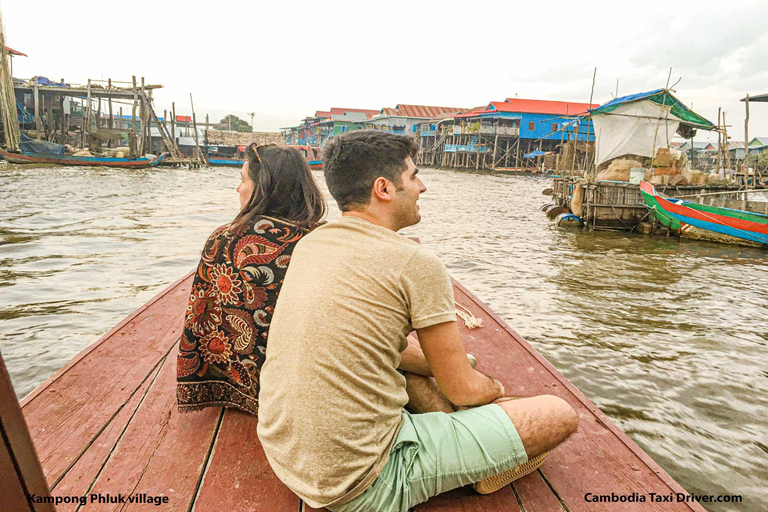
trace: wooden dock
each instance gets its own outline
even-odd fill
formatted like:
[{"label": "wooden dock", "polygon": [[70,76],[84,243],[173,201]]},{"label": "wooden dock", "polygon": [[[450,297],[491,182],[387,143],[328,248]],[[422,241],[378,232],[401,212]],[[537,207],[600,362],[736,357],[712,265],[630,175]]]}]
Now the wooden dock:
[{"label": "wooden dock", "polygon": [[[279,481],[270,469],[256,434],[256,418],[236,410],[216,408],[181,415],[176,408],[176,351],[192,281],[190,273],[153,298],[80,354],[21,401],[22,410],[52,496],[82,496],[97,493],[114,495],[142,494],[168,497],[168,504],[88,504],[82,510],[115,511],[151,510],[195,512],[248,511],[291,512],[312,510]],[[576,408],[580,418],[579,431],[554,451],[538,471],[493,494],[479,496],[467,487],[436,497],[415,510],[450,512],[468,511],[563,512],[624,511],[705,511],[696,503],[607,503],[586,501],[585,495],[671,494],[685,491],[588,399],[514,331],[462,286],[455,282],[456,300],[483,321],[484,327],[468,331],[460,322],[467,349],[479,358],[478,368],[500,379],[508,393],[516,395],[555,394]],[[74,511],[82,509],[72,503],[59,505],[58,511]]]},{"label": "wooden dock", "polygon": [[[584,227],[597,230],[606,229],[613,230],[634,231],[640,223],[653,221],[640,192],[639,184],[610,181],[595,181],[582,183],[583,194],[581,219]],[[751,204],[756,208],[764,208],[763,204],[754,205],[754,201],[748,202],[744,188],[735,185],[708,186],[704,185],[688,185],[684,186],[657,186],[657,190],[667,197],[684,197],[692,201],[752,211]],[[574,177],[557,177],[553,179],[552,192],[553,203],[572,211],[572,200],[576,185],[586,180]],[[723,194],[717,197],[709,195],[714,192]]]}]

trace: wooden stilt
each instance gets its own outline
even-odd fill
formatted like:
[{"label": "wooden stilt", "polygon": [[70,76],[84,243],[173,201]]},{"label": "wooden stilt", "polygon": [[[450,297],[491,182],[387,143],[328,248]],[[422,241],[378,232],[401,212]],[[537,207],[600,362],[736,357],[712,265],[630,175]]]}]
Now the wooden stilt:
[{"label": "wooden stilt", "polygon": [[132,80],[133,88],[132,86],[133,96],[132,115],[131,128],[131,132],[129,142],[130,150],[130,154],[133,158],[137,156],[136,124],[136,112],[138,105],[138,96],[136,76],[132,76]]},{"label": "wooden stilt", "polygon": [[139,99],[140,109],[140,135],[138,147],[138,156],[143,156],[148,151],[146,144],[147,139],[146,134],[147,123],[145,85],[144,82],[144,77],[141,77],[141,87]]},{"label": "wooden stilt", "polygon": [[85,110],[86,108],[86,114],[83,125],[82,132],[82,141],[81,145],[84,149],[88,147],[88,141],[87,139],[90,126],[91,118],[91,79],[88,79],[87,88],[87,96]]},{"label": "wooden stilt", "polygon": [[47,137],[46,137],[48,141],[53,141],[54,134],[55,130],[55,125],[53,115],[53,94],[49,94],[47,99],[45,102],[46,111]]},{"label": "wooden stilt", "polygon": [[192,112],[193,128],[194,132],[193,134],[195,142],[198,161],[207,165],[207,160],[203,154],[199,144],[197,131],[196,118],[193,102],[192,94],[190,92],[190,100]]},{"label": "wooden stilt", "polygon": [[[746,94],[745,101],[745,108],[746,112],[745,117],[745,143],[744,162],[743,166],[744,174],[745,186],[747,186],[749,175],[749,106],[749,94]],[[755,188],[756,183],[756,170],[751,183],[751,188]]]},{"label": "wooden stilt", "polygon": [[38,140],[42,140],[41,135],[43,130],[42,121],[42,114],[40,106],[40,100],[39,89],[38,85],[37,80],[35,80],[34,87],[34,97],[35,119],[36,136],[34,137]]},{"label": "wooden stilt", "polygon": [[[109,113],[108,126],[109,130],[114,128],[113,116],[112,99],[108,97],[108,111]],[[108,89],[111,89],[112,85],[111,83],[111,79],[112,78],[108,79]]]}]

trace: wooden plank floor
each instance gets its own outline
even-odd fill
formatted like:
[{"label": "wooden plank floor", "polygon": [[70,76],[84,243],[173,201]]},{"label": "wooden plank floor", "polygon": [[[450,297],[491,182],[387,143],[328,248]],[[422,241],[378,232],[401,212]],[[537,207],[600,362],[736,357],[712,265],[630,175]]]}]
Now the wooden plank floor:
[{"label": "wooden plank floor", "polygon": [[[60,511],[131,511],[144,510],[218,512],[229,510],[282,512],[311,511],[272,473],[256,434],[256,418],[238,411],[213,408],[181,415],[175,406],[175,372],[176,350],[192,280],[191,274],[179,280],[94,343],[23,400],[21,406],[53,496],[104,494],[168,496],[168,503],[158,507],[152,504],[61,504]],[[672,493],[685,491],[594,405],[498,317],[460,285],[455,283],[456,300],[484,321],[484,327],[471,331],[461,326],[468,350],[479,358],[478,368],[499,378],[511,395],[555,394],[574,406],[580,417],[579,431],[565,444],[553,451],[540,470],[491,495],[479,496],[467,488],[455,490],[416,507],[417,512],[479,512],[484,511],[547,512],[612,511],[705,511],[699,505],[682,503],[588,503],[584,494]]]}]

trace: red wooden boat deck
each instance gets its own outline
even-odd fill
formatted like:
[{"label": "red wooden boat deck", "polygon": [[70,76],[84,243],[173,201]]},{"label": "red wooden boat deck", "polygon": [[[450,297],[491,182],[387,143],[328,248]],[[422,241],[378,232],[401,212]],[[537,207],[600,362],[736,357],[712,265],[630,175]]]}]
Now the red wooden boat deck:
[{"label": "red wooden boat deck", "polygon": [[[191,285],[191,274],[179,280],[119,324],[21,401],[22,410],[53,496],[85,495],[89,493],[166,495],[169,504],[87,504],[82,510],[239,511],[293,512],[311,510],[276,478],[267,462],[256,435],[256,418],[232,409],[210,408],[199,412],[180,414],[175,405],[175,353]],[[481,496],[466,488],[447,493],[417,507],[416,511],[515,511],[525,512],[630,511],[704,511],[697,503],[594,503],[585,501],[585,494],[666,494],[685,491],[596,407],[514,331],[463,287],[455,284],[456,300],[484,321],[484,327],[470,331],[462,327],[468,350],[479,357],[479,368],[499,378],[509,393],[518,395],[555,394],[565,399],[580,413],[580,430],[565,444],[553,451],[540,470],[491,495]],[[58,511],[79,511],[77,504],[60,504]]]}]

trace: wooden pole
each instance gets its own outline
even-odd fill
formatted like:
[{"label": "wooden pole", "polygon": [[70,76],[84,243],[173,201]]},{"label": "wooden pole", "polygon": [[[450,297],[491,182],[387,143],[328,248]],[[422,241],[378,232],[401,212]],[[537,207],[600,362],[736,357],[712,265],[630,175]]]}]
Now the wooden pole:
[{"label": "wooden pole", "polygon": [[728,146],[728,150],[726,154],[726,167],[729,171],[731,168],[731,164],[729,147],[728,140],[726,120],[726,112],[723,112],[722,115],[723,128],[724,132],[723,133],[726,146]]},{"label": "wooden pole", "polygon": [[12,74],[9,69],[10,53],[6,50],[3,30],[2,16],[0,13],[0,110],[2,118],[4,130],[4,136],[7,150],[16,152],[19,148],[20,130],[17,113],[15,91],[12,78]]},{"label": "wooden pole", "polygon": [[141,126],[140,130],[139,149],[138,153],[141,157],[147,152],[146,141],[146,128],[147,124],[146,119],[146,101],[145,90],[144,77],[141,77],[141,93],[139,98],[140,106],[140,120]]},{"label": "wooden pole", "polygon": [[[745,101],[745,108],[746,112],[745,121],[745,143],[744,162],[743,166],[745,178],[745,185],[747,185],[749,164],[749,145],[748,147],[749,141],[748,131],[749,119],[749,94],[746,94]],[[754,188],[756,184],[755,185],[756,180],[754,175],[753,177],[752,182],[752,188]]]},{"label": "wooden pole", "polygon": [[[586,176],[589,172],[590,167],[589,158],[589,136],[590,132],[589,125],[589,120],[587,123],[587,128],[586,145],[584,161],[584,173]],[[589,104],[590,109],[592,104],[593,99],[597,67],[595,67],[593,74],[593,78],[592,83]],[[575,141],[578,142],[578,134]],[[617,91],[618,89],[618,81],[617,83]]]},{"label": "wooden pole", "polygon": [[205,140],[205,144],[208,145],[209,145],[208,131],[209,123],[209,114],[206,113],[206,119]]},{"label": "wooden pole", "polygon": [[[109,98],[108,99],[108,107],[109,115],[108,126],[109,130],[114,128],[113,115],[112,101],[111,97]],[[111,79],[112,78],[108,79],[108,89],[111,89]]]},{"label": "wooden pole", "polygon": [[192,112],[193,129],[194,131],[193,133],[194,137],[197,155],[199,161],[207,164],[206,160],[199,145],[197,130],[196,118],[193,101],[192,95],[190,92],[190,100]]},{"label": "wooden pole", "polygon": [[175,102],[172,102],[172,111],[171,128],[171,132],[172,138],[175,145],[177,143],[176,138],[176,133],[175,129],[176,117]]},{"label": "wooden pole", "polygon": [[59,109],[61,113],[59,122],[60,128],[60,139],[58,142],[62,144],[66,144],[66,140],[68,125],[67,127],[66,116],[64,112],[64,96],[59,96]]},{"label": "wooden pole", "polygon": [[497,152],[499,135],[498,132],[495,136],[493,154],[492,158],[491,169],[495,169],[496,165]]},{"label": "wooden pole", "polygon": [[136,76],[132,76],[132,80],[133,88],[132,86],[133,96],[132,116],[131,127],[131,133],[129,141],[130,149],[130,154],[133,158],[137,156],[136,137],[136,111],[138,104],[138,96]]},{"label": "wooden pole", "polygon": [[55,126],[53,116],[53,95],[52,93],[48,95],[48,99],[45,101],[46,119],[47,124],[46,131],[47,141],[53,141]]},{"label": "wooden pole", "polygon": [[39,89],[38,85],[37,80],[35,80],[34,89],[34,99],[35,117],[36,139],[41,141],[41,136],[43,128],[41,114]]},{"label": "wooden pole", "polygon": [[718,167],[718,174],[721,168],[722,170],[723,154],[724,148],[722,134],[720,131],[721,121],[721,108],[718,108]]},{"label": "wooden pole", "polygon": [[87,138],[90,125],[91,105],[91,79],[88,79],[87,89],[86,110],[86,116],[84,120],[83,128],[82,133],[82,142],[81,144],[83,148],[87,148]]}]

